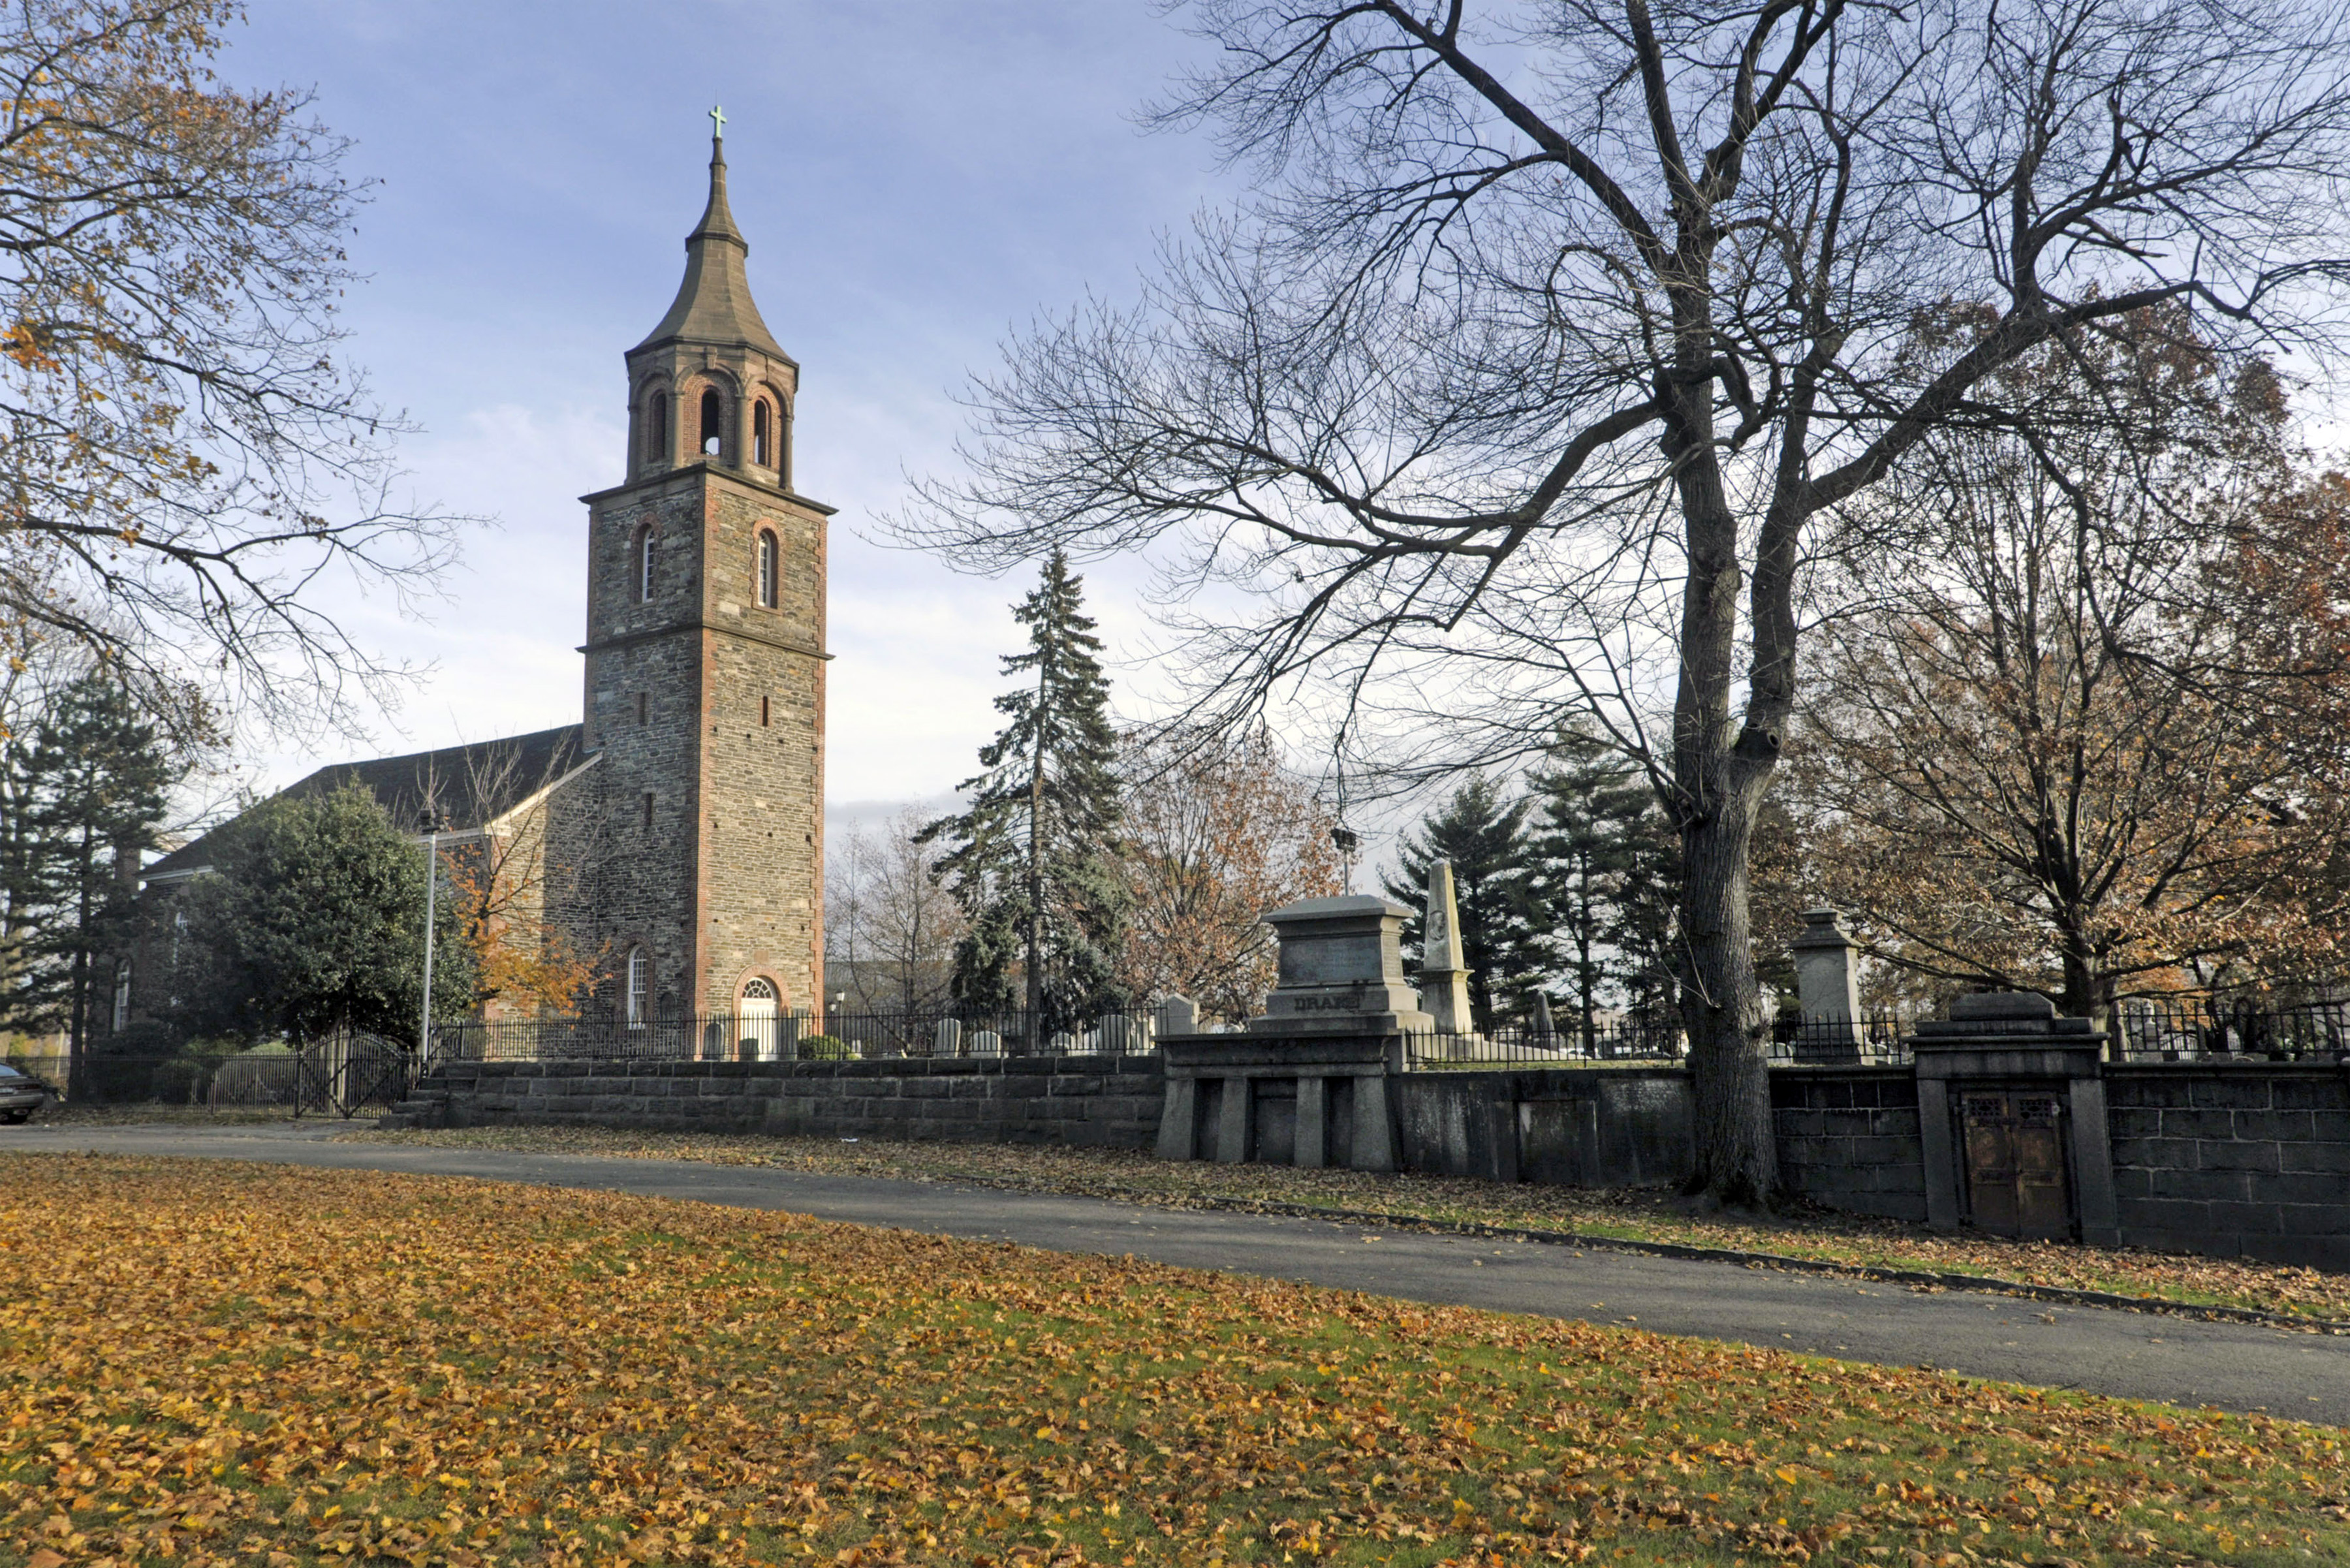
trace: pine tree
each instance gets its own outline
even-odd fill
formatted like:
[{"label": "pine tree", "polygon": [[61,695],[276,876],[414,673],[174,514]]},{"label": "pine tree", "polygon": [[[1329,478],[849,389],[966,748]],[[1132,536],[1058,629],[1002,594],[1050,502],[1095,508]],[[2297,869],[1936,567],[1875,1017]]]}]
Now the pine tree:
[{"label": "pine tree", "polygon": [[18,801],[25,829],[7,867],[18,963],[12,1012],[61,1018],[68,1032],[70,1059],[83,1059],[99,1015],[99,961],[128,953],[135,919],[139,872],[146,851],[155,846],[169,793],[186,771],[176,749],[120,683],[101,671],[74,682],[42,717],[22,760]]},{"label": "pine tree", "polygon": [[1029,649],[1003,659],[1004,673],[1026,678],[994,702],[1009,722],[979,753],[983,772],[957,786],[971,797],[968,810],[924,827],[920,841],[944,840],[950,846],[938,870],[965,912],[970,927],[957,949],[952,986],[955,1000],[972,1012],[996,1012],[1024,1004],[1034,1040],[1123,1003],[1114,975],[1126,900],[1118,849],[1120,807],[1116,735],[1108,711],[1108,685],[1097,659],[1102,644],[1080,607],[1082,582],[1057,551],[1046,563],[1039,585],[1013,613],[1029,630]]},{"label": "pine tree", "polygon": [[1553,766],[1537,772],[1531,782],[1539,814],[1531,836],[1530,898],[1575,1002],[1579,1032],[1587,1048],[1595,1042],[1599,998],[1611,989],[1642,1012],[1664,1012],[1675,994],[1672,935],[1678,892],[1678,843],[1648,783],[1639,770],[1590,737],[1569,733],[1552,749]]},{"label": "pine tree", "polygon": [[1513,1011],[1525,1001],[1537,976],[1538,963],[1525,877],[1528,850],[1525,800],[1506,803],[1500,789],[1480,774],[1460,787],[1444,807],[1399,841],[1398,874],[1384,884],[1388,896],[1413,910],[1404,926],[1403,940],[1415,950],[1422,940],[1429,870],[1435,860],[1449,859],[1452,864],[1472,1017],[1478,1029],[1491,1027],[1498,1007]]}]

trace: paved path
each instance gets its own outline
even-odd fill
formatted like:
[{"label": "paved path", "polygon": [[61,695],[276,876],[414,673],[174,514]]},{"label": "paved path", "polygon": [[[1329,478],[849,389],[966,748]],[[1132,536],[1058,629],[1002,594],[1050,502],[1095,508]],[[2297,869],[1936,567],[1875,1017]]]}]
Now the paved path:
[{"label": "paved path", "polygon": [[338,1128],[313,1124],[231,1129],[162,1126],[0,1128],[0,1150],[107,1152],[242,1159],[482,1179],[650,1195],[1019,1243],[1068,1252],[1133,1254],[1174,1264],[1305,1282],[1419,1301],[1611,1323],[1887,1365],[1936,1366],[1981,1377],[2350,1425],[2350,1340],[2159,1314],[2060,1306],[1966,1292],[1919,1293],[1904,1286],[1601,1251],[1217,1211],[1182,1211],[1088,1199],[712,1164],[326,1141]]}]

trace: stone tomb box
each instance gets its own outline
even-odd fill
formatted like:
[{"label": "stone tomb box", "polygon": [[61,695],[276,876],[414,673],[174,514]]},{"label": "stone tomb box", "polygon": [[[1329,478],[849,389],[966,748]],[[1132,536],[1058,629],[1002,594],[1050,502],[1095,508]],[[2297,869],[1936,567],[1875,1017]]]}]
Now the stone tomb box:
[{"label": "stone tomb box", "polygon": [[1421,1010],[1419,993],[1405,981],[1400,949],[1401,926],[1410,911],[1377,896],[1347,896],[1304,900],[1272,911],[1263,918],[1275,929],[1278,946],[1277,988],[1267,996],[1265,1014],[1250,1022],[1250,1033],[1399,1032],[1429,1030],[1434,1021]]},{"label": "stone tomb box", "polygon": [[1399,930],[1409,911],[1381,898],[1357,896],[1305,900],[1268,913],[1279,941],[1278,980],[1263,1014],[1241,1033],[1162,1035],[1159,1044],[1169,1086],[1157,1148],[1162,1158],[1266,1162],[1388,1171],[1398,1168],[1398,1146],[1388,1075],[1402,1069],[1403,1035],[1433,1028],[1403,975]]}]

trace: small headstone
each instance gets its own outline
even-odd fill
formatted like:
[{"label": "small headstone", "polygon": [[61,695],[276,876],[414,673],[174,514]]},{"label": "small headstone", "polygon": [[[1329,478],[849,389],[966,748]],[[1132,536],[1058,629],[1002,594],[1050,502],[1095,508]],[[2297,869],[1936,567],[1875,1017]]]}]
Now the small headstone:
[{"label": "small headstone", "polygon": [[1076,1050],[1077,1043],[1076,1036],[1066,1032],[1059,1032],[1050,1036],[1046,1044],[1046,1052],[1051,1054],[1063,1055],[1071,1054]]},{"label": "small headstone", "polygon": [[974,1055],[997,1055],[1002,1054],[1003,1048],[1002,1037],[994,1032],[983,1030],[974,1033],[970,1042],[971,1054]]},{"label": "small headstone", "polygon": [[962,1021],[953,1019],[939,1021],[934,1029],[932,1044],[932,1054],[939,1056],[956,1056],[962,1054],[962,1041],[963,1026]]},{"label": "small headstone", "polygon": [[1138,1021],[1125,1013],[1105,1015],[1099,1022],[1096,1030],[1097,1049],[1108,1054],[1125,1054],[1138,1049],[1140,1031],[1137,1026]]},{"label": "small headstone", "polygon": [[1199,1032],[1197,1005],[1189,998],[1178,993],[1161,999],[1155,1009],[1155,1033],[1159,1035],[1193,1033]]}]

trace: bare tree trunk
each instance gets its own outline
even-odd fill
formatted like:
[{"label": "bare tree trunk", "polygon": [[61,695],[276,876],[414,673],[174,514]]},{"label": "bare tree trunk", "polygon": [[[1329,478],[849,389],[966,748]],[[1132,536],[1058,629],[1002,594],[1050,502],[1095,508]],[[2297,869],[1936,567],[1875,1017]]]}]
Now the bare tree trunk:
[{"label": "bare tree trunk", "polygon": [[1684,876],[1681,915],[1685,941],[1681,1012],[1690,1039],[1698,1158],[1689,1190],[1708,1192],[1724,1203],[1750,1207],[1768,1204],[1779,1184],[1769,1096],[1769,1067],[1762,1048],[1762,1023],[1750,936],[1747,893],[1747,853],[1755,807],[1762,794],[1760,781],[1683,830]]},{"label": "bare tree trunk", "polygon": [[[1679,676],[1675,699],[1673,771],[1683,846],[1681,918],[1685,956],[1682,1011],[1692,1054],[1698,1155],[1689,1188],[1731,1206],[1767,1206],[1777,1194],[1778,1174],[1748,906],[1749,850],[1753,824],[1773,766],[1792,696],[1794,626],[1788,600],[1794,533],[1783,465],[1780,492],[1759,548],[1753,587],[1752,675],[1742,722],[1732,719],[1733,676],[1739,654],[1741,566],[1738,517],[1727,493],[1714,442],[1711,314],[1700,259],[1689,267],[1692,285],[1676,300],[1677,358],[1682,383],[1672,394],[1665,450],[1674,463],[1689,555],[1681,609]],[[1773,560],[1774,538],[1786,561]]]}]

